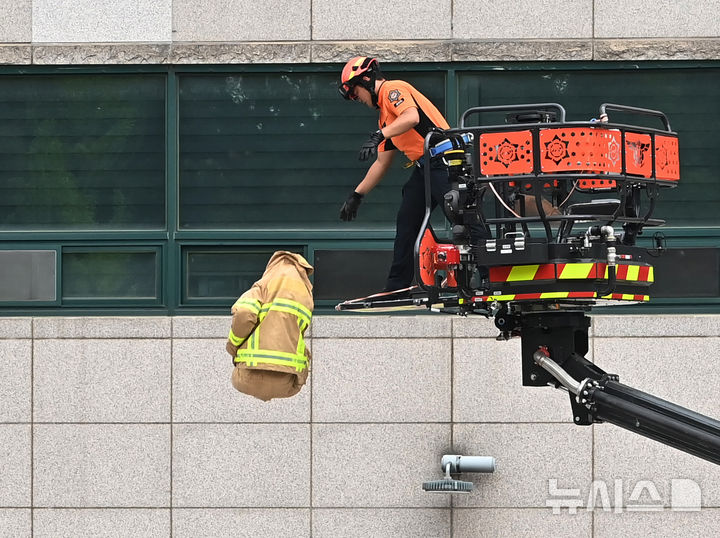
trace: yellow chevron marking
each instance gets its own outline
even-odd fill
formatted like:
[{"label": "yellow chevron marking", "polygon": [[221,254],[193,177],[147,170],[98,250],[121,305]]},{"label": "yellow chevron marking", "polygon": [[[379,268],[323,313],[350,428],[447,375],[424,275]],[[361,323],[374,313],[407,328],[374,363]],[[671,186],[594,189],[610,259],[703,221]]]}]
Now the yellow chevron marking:
[{"label": "yellow chevron marking", "polygon": [[521,266],[514,266],[511,271],[507,279],[508,282],[513,281],[524,281],[533,280],[535,275],[538,271],[539,265],[523,265]]},{"label": "yellow chevron marking", "polygon": [[628,265],[627,275],[626,277],[626,281],[636,281],[638,280],[639,272],[639,266],[637,265]]},{"label": "yellow chevron marking", "polygon": [[563,268],[562,273],[557,277],[560,279],[587,279],[589,275],[595,264],[593,263],[575,263],[571,264],[568,264]]}]

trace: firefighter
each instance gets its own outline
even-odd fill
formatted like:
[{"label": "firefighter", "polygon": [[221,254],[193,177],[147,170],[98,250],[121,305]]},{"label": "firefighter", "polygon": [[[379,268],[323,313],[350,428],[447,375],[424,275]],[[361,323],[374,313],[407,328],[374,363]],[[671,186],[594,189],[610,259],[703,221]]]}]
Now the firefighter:
[{"label": "firefighter", "polygon": [[[431,207],[443,206],[443,196],[450,189],[447,166],[439,156],[426,163],[423,158],[424,137],[433,129],[450,129],[447,121],[434,105],[421,93],[409,83],[399,80],[386,80],[375,58],[358,56],[347,62],[342,71],[339,92],[347,100],[354,100],[379,111],[378,130],[374,132],[362,146],[359,155],[360,160],[375,159],[362,180],[350,194],[340,210],[340,219],[347,222],[355,219],[362,200],[381,180],[388,170],[399,149],[413,164],[412,174],[402,190],[402,201],[396,217],[396,231],[393,259],[384,291],[402,290],[412,285],[414,278],[414,243],[421,227],[425,211],[424,167],[431,167]],[[478,226],[472,230],[473,239],[487,237],[487,232]]]},{"label": "firefighter", "polygon": [[310,354],[305,345],[304,335],[310,324],[314,304],[309,276],[314,269],[301,255],[285,251],[277,251],[271,257],[261,278],[235,302],[232,308],[232,323],[226,347],[227,351],[233,356],[234,368],[231,381],[235,389],[265,401],[275,398],[291,397],[299,392],[307,380]]}]

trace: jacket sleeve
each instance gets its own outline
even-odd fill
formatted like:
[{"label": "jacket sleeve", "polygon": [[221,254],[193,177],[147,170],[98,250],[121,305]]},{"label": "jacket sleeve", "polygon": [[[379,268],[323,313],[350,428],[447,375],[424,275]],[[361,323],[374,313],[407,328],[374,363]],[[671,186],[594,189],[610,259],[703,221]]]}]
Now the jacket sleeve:
[{"label": "jacket sleeve", "polygon": [[260,311],[261,303],[257,296],[258,292],[257,288],[253,287],[242,295],[232,306],[232,321],[227,343],[226,349],[233,357],[237,354],[237,350],[250,335],[258,324],[258,318]]}]

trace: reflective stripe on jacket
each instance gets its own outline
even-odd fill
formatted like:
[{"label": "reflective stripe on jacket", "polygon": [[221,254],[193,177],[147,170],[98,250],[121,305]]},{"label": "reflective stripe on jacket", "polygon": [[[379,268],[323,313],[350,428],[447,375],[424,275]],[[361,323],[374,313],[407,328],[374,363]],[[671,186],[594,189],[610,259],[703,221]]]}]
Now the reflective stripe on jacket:
[{"label": "reflective stripe on jacket", "polygon": [[[309,327],[312,315],[311,311],[299,302],[277,297],[272,303],[260,307],[258,301],[244,301],[238,306],[242,308],[257,309],[259,324],[247,339],[248,346],[239,349],[234,360],[236,364],[242,362],[249,366],[258,366],[258,364],[270,364],[293,367],[297,372],[301,372],[307,368],[308,360],[305,354],[306,350],[304,335],[305,330]],[[282,313],[297,317],[298,335],[297,344],[294,352],[281,351],[274,349],[265,349],[259,345],[262,338],[262,325],[267,316],[277,313]],[[231,328],[229,339],[237,346],[241,346],[243,342],[234,335]]]}]

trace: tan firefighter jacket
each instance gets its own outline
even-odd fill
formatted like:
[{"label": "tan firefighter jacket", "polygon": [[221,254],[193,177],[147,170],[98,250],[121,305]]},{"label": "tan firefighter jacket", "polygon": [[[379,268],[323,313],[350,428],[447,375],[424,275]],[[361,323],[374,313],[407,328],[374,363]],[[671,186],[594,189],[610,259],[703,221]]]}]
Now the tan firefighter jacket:
[{"label": "tan firefighter jacket", "polygon": [[232,305],[232,323],[226,348],[234,358],[234,364],[248,367],[296,374],[301,385],[307,379],[310,354],[305,345],[304,334],[310,324],[313,308],[312,286],[308,277],[314,269],[301,255],[285,251],[276,251],[270,259],[262,277]]}]

